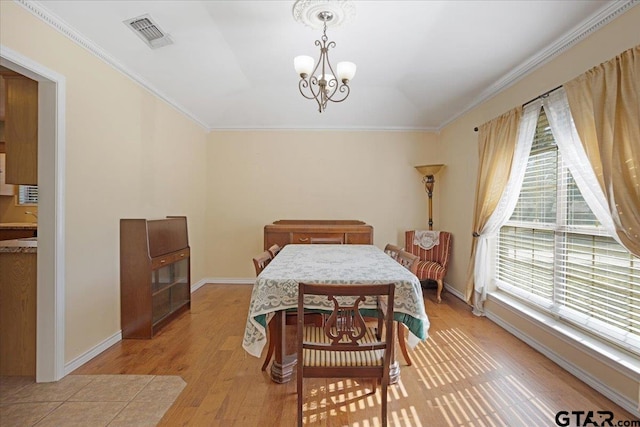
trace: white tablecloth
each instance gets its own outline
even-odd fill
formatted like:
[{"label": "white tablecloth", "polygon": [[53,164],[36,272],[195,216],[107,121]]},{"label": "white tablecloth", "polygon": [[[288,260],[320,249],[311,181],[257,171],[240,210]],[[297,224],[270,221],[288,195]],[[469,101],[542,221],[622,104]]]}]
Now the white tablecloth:
[{"label": "white tablecloth", "polygon": [[[407,325],[410,332],[408,342],[411,347],[428,337],[429,321],[425,310],[420,281],[417,277],[378,248],[371,245],[318,245],[286,245],[256,279],[251,298],[243,342],[243,348],[251,355],[259,357],[267,341],[265,327],[275,311],[293,308],[297,308],[298,290],[298,283],[361,283],[366,284],[395,283],[395,319]],[[311,308],[332,309],[328,301],[319,299],[304,303]]]}]

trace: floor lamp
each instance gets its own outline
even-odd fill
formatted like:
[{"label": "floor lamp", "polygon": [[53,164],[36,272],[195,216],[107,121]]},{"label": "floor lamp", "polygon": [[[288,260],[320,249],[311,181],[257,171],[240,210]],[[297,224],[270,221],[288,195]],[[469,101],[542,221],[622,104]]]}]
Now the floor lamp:
[{"label": "floor lamp", "polygon": [[432,198],[435,181],[434,175],[437,174],[444,165],[442,164],[436,164],[434,165],[427,165],[415,166],[416,170],[424,176],[422,180],[425,185],[425,190],[428,196],[429,208],[429,230],[433,230],[432,207]]}]

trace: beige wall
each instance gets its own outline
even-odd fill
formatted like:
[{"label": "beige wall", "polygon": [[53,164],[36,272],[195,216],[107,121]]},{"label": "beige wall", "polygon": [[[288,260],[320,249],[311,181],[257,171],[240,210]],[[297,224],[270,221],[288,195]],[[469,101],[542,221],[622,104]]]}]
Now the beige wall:
[{"label": "beige wall", "polygon": [[[446,281],[463,294],[471,248],[472,214],[474,207],[476,173],[478,168],[477,135],[473,128],[583,73],[592,67],[610,59],[627,49],[640,44],[640,7],[635,7],[504,91],[445,127],[440,134],[439,142],[441,158],[449,167],[440,175],[441,189],[441,227],[454,233],[454,258]],[[638,402],[638,380],[615,373],[613,369],[581,353],[568,348],[566,342],[561,342],[540,328],[536,328],[522,318],[509,313],[491,301],[487,301],[486,309],[505,319],[508,324],[565,359],[571,361],[575,366],[632,402]]]},{"label": "beige wall", "polygon": [[[436,134],[423,132],[256,131],[252,132],[213,132],[209,135],[207,205],[208,273],[215,277],[249,278],[255,275],[251,258],[263,249],[263,226],[279,219],[360,219],[374,226],[374,244],[382,248],[388,242],[404,244],[404,229],[423,228],[427,225],[427,200],[420,174],[414,169],[415,165],[440,162]],[[433,214],[438,221],[437,208]]]},{"label": "beige wall", "polygon": [[188,215],[190,240],[194,255],[192,273],[195,280],[204,277],[204,226],[206,161],[206,131],[129,79],[16,4],[1,1],[0,38],[3,45],[66,78],[66,90],[65,223],[65,302],[66,330],[65,359],[67,363],[120,331],[119,290],[119,219],[127,217],[159,218],[168,215]]}]

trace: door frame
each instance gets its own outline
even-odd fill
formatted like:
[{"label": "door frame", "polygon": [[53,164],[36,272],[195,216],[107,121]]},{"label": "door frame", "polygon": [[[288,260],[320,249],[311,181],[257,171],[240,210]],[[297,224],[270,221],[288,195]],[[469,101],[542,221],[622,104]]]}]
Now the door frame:
[{"label": "door frame", "polygon": [[0,65],[13,70],[39,82],[38,89],[38,183],[39,191],[38,214],[37,291],[36,350],[36,382],[48,382],[57,381],[65,376],[65,211],[65,154],[66,130],[65,125],[66,81],[64,76],[0,44]]}]

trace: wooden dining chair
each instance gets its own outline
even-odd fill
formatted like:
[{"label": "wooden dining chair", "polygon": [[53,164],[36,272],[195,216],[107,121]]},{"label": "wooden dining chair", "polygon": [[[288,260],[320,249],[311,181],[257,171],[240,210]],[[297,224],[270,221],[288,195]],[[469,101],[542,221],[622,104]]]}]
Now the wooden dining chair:
[{"label": "wooden dining chair", "polygon": [[[281,249],[278,245],[274,245],[254,258],[253,261],[256,272],[257,277],[262,271],[272,260]],[[276,343],[272,338],[275,334],[274,328],[278,326],[272,320],[267,326],[269,340],[268,341],[267,352],[261,370],[265,371],[274,355]],[[318,325],[322,323],[323,319],[322,315],[318,313],[307,313],[302,317],[305,319],[305,323]],[[297,312],[289,311],[285,313],[285,322],[289,325],[294,325],[297,318]]]},{"label": "wooden dining chair", "polygon": [[[272,259],[272,255],[270,251],[265,251],[253,258],[253,263],[255,268],[256,276],[260,274],[269,263]],[[261,370],[265,371],[273,355],[275,348],[275,344],[271,338],[274,335],[273,330],[274,325],[269,324],[268,327],[269,333],[268,331],[269,338],[268,349]]]},{"label": "wooden dining chair", "polygon": [[[415,275],[417,271],[419,261],[420,261],[419,257],[401,249],[398,254],[397,261]],[[412,360],[408,352],[406,339],[407,329],[403,323],[397,321],[397,338],[400,349],[408,366],[412,366]]]},{"label": "wooden dining chair", "polygon": [[[331,301],[333,308],[330,314],[326,315],[324,325],[320,327],[305,324],[302,318],[297,319],[297,380],[298,426],[303,426],[303,378],[339,378],[374,379],[372,390],[374,394],[379,380],[382,386],[381,407],[383,427],[387,425],[387,390],[389,383],[389,369],[394,341],[393,315],[395,284],[312,284],[300,283],[298,291],[298,312],[305,310],[305,296],[319,296]],[[379,300],[379,315],[383,317],[384,333],[367,325],[359,309],[367,297]]]},{"label": "wooden dining chair", "polygon": [[276,258],[274,257],[281,251],[282,247],[281,247],[277,244],[273,244],[272,246],[268,248],[268,252],[271,254],[272,258]]},{"label": "wooden dining chair", "polygon": [[410,253],[404,250],[400,250],[398,253],[397,261],[415,275],[417,271],[418,265],[420,260],[419,256]]},{"label": "wooden dining chair", "polygon": [[402,249],[401,247],[389,243],[385,246],[384,251],[387,254],[393,259],[397,261],[398,259],[398,255]]},{"label": "wooden dining chair", "polygon": [[262,271],[268,264],[271,261],[272,257],[271,253],[269,251],[265,251],[253,258],[253,263],[255,268],[256,274],[256,276],[260,274]]},{"label": "wooden dining chair", "polygon": [[310,243],[313,244],[344,244],[343,237],[310,237]]}]

